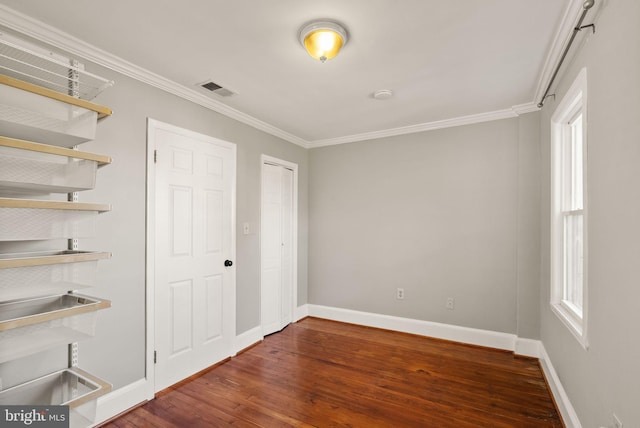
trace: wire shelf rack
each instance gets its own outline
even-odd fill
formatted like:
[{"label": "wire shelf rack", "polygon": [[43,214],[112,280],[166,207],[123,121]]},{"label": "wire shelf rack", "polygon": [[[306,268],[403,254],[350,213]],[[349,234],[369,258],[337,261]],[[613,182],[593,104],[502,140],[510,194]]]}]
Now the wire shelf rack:
[{"label": "wire shelf rack", "polygon": [[105,89],[112,86],[114,82],[86,71],[82,65],[73,60],[64,61],[61,56],[50,53],[41,52],[28,48],[25,43],[6,34],[0,33],[0,73],[5,75],[85,100],[92,100]]}]

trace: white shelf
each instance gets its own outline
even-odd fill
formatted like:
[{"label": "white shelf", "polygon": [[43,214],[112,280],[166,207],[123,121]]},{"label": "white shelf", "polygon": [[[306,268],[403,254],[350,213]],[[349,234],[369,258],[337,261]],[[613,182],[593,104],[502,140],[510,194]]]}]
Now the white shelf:
[{"label": "white shelf", "polygon": [[71,290],[81,290],[95,285],[98,261],[110,258],[112,254],[105,252],[69,251],[64,251],[0,254],[0,295],[4,301],[58,294],[63,294]]},{"label": "white shelf", "polygon": [[97,315],[97,311],[111,306],[110,301],[74,294],[63,294],[54,296],[41,297],[24,300],[17,300],[0,303],[0,363],[19,358],[57,346],[82,340],[94,336]]},{"label": "white shelf", "polygon": [[112,86],[114,82],[86,71],[82,65],[74,61],[38,46],[4,33],[0,33],[0,56],[3,60],[0,64],[0,73],[59,92],[67,94],[71,90],[79,98],[85,100],[91,100],[105,89]]},{"label": "white shelf", "polygon": [[97,398],[110,392],[112,387],[109,383],[76,367],[65,369],[5,390],[0,392],[0,405],[4,406],[11,405],[41,405],[45,406],[52,405],[65,405],[70,407],[71,426],[75,427],[87,425],[95,419],[95,406]]},{"label": "white shelf", "polygon": [[79,151],[20,140],[0,136],[0,194],[7,195],[24,195],[56,193],[68,193],[94,189],[98,167],[110,163],[111,159],[107,157]]},{"label": "white shelf", "polygon": [[3,136],[28,140],[51,145],[69,148],[96,138],[97,120],[109,116],[112,112],[108,108],[79,99],[4,75],[0,75],[0,132]]},{"label": "white shelf", "polygon": [[95,236],[95,223],[98,213],[109,211],[111,207],[105,204],[100,204],[65,202],[47,201],[26,199],[0,198],[0,240],[9,241],[45,240],[67,238],[87,238]]}]

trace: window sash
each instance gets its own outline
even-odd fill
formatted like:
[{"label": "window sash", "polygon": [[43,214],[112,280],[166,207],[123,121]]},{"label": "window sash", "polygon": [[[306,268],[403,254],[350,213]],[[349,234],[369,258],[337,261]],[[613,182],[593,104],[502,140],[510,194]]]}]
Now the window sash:
[{"label": "window sash", "polygon": [[561,173],[560,185],[562,194],[561,209],[564,212],[583,209],[584,190],[583,161],[583,150],[582,113],[579,109],[574,115],[572,120],[562,126],[561,157],[560,161]]},{"label": "window sash", "polygon": [[562,137],[560,142],[562,149],[560,163],[561,172],[559,185],[562,193],[561,209],[562,221],[561,239],[562,243],[562,284],[560,302],[576,321],[581,321],[583,316],[584,257],[584,242],[583,183],[583,114],[580,103],[572,109],[569,115],[570,119],[562,124]]},{"label": "window sash", "polygon": [[583,313],[584,268],[584,216],[582,210],[575,210],[563,214],[563,290],[561,299],[578,319],[582,319]]}]

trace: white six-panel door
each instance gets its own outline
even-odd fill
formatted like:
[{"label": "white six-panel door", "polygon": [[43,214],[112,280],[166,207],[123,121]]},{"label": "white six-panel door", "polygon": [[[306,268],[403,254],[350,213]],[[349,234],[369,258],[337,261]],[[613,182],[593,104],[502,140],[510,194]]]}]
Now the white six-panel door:
[{"label": "white six-panel door", "polygon": [[150,143],[154,144],[156,152],[155,195],[155,345],[156,356],[155,375],[155,390],[159,391],[231,355],[235,329],[235,268],[224,264],[233,261],[235,250],[234,223],[236,147],[232,144],[155,121],[150,123]]},{"label": "white six-panel door", "polygon": [[280,330],[293,321],[294,272],[294,174],[293,170],[284,166],[263,162],[262,175],[261,264],[261,314],[262,334],[267,335]]}]

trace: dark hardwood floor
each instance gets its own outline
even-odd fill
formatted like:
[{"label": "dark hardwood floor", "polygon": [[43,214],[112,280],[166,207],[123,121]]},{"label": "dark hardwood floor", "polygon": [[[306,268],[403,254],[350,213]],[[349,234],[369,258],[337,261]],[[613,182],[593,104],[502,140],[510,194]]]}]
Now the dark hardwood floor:
[{"label": "dark hardwood floor", "polygon": [[279,427],[283,426],[312,427],[563,427],[537,360],[515,356],[509,352],[312,318],[307,318],[290,326],[221,365],[159,393],[155,399],[104,425],[109,428],[142,427]]}]

